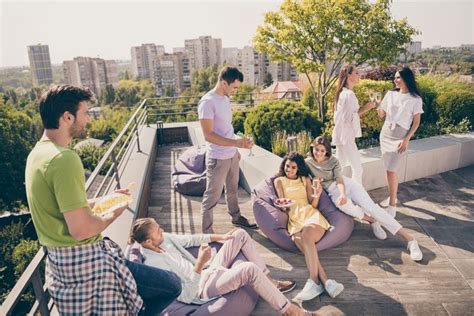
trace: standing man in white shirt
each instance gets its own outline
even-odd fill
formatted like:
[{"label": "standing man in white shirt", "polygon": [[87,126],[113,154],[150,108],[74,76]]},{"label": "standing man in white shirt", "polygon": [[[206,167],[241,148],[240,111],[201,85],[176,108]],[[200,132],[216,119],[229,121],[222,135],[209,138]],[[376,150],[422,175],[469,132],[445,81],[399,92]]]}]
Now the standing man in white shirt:
[{"label": "standing man in white shirt", "polygon": [[236,68],[227,66],[222,69],[218,77],[218,82],[214,88],[201,98],[198,108],[198,115],[205,139],[209,143],[206,156],[206,169],[207,183],[202,202],[202,233],[213,233],[213,210],[220,198],[224,187],[229,216],[231,216],[233,225],[252,229],[257,228],[257,224],[251,224],[245,217],[241,215],[238,200],[239,161],[241,156],[236,148],[243,148],[250,149],[253,145],[253,141],[247,138],[235,139],[232,123],[232,110],[230,100],[230,96],[239,86],[243,80],[243,74]]}]

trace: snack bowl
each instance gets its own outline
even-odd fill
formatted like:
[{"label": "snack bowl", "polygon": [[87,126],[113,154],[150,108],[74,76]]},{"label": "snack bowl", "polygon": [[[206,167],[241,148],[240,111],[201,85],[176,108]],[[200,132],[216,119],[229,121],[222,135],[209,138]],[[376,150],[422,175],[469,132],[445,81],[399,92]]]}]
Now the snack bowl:
[{"label": "snack bowl", "polygon": [[131,203],[134,199],[129,195],[118,193],[112,193],[114,194],[107,195],[97,201],[91,211],[94,215],[98,215],[103,216],[112,212],[118,208],[126,205]]},{"label": "snack bowl", "polygon": [[278,198],[274,200],[275,207],[276,206],[281,208],[285,208],[290,207],[296,202],[294,200],[286,198]]}]

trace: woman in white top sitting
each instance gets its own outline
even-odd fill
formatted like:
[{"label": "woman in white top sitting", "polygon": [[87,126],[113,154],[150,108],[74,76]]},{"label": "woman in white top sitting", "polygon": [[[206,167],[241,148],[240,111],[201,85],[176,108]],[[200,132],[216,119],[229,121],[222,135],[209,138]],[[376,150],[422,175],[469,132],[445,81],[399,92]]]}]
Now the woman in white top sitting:
[{"label": "woman in white top sitting", "polygon": [[389,197],[380,203],[387,211],[391,216],[395,217],[396,213],[396,201],[398,186],[398,181],[396,171],[397,166],[401,156],[407,149],[409,141],[419,127],[422,111],[422,100],[416,83],[414,74],[409,67],[405,66],[396,72],[394,81],[396,89],[392,91],[388,91],[377,110],[380,118],[386,118],[380,136],[380,142],[384,166],[386,170],[389,192]]},{"label": "woman in white top sitting", "polygon": [[346,65],[341,70],[339,74],[338,83],[336,91],[334,103],[335,107],[334,116],[334,126],[332,134],[332,144],[336,146],[336,155],[342,166],[350,165],[352,172],[352,178],[358,183],[362,185],[362,175],[363,171],[359,152],[354,138],[362,137],[360,120],[360,116],[373,108],[377,105],[373,103],[367,103],[364,107],[360,108],[357,97],[353,91],[353,87],[359,83],[360,77],[358,70],[355,65]]}]

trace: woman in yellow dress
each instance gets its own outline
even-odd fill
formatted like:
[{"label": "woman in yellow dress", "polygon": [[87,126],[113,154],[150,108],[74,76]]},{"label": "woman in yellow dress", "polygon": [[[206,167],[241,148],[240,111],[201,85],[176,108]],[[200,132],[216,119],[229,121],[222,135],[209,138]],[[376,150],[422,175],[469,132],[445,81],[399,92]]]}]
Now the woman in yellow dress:
[{"label": "woman in yellow dress", "polygon": [[319,260],[316,244],[331,226],[327,220],[316,208],[319,202],[319,198],[322,191],[322,186],[318,180],[311,181],[309,177],[309,172],[306,167],[303,156],[295,152],[291,152],[285,156],[281,164],[278,176],[274,181],[275,188],[279,198],[291,199],[294,203],[289,208],[282,207],[282,211],[288,212],[288,230],[291,237],[297,246],[304,254],[306,263],[310,276],[301,292],[296,295],[294,301],[303,301],[310,300],[318,296],[325,290],[333,298],[340,294],[343,290],[344,286],[334,280],[328,278]]}]

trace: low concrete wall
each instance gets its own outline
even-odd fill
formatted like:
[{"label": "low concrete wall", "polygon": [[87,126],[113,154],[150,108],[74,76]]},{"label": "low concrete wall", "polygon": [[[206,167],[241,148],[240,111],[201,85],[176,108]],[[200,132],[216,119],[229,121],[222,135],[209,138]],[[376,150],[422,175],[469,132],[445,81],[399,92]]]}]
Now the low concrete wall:
[{"label": "low concrete wall", "polygon": [[138,152],[136,143],[126,154],[127,159],[123,166],[119,169],[120,176],[120,180],[122,187],[126,187],[130,182],[135,182],[136,186],[130,190],[133,200],[128,209],[118,218],[104,231],[103,235],[108,237],[125,249],[130,229],[134,221],[138,217],[143,216],[143,211],[147,209],[148,205],[151,176],[155,160],[157,147],[156,140],[156,128],[151,126],[149,127],[143,126],[140,135],[140,146],[141,152]]},{"label": "low concrete wall", "polygon": [[[397,169],[397,173],[400,183],[417,179],[464,167],[469,165],[474,164],[474,133],[467,134],[456,134],[444,135],[410,141],[408,151],[404,153]],[[373,148],[360,150],[364,172],[363,177],[363,184],[366,189],[370,190],[386,186],[385,172],[381,158],[380,146]],[[344,168],[344,174],[350,175],[350,167]]]},{"label": "low concrete wall", "polygon": [[[409,148],[403,155],[397,170],[400,183],[464,167],[474,163],[474,133],[454,134],[438,136],[410,141]],[[240,163],[241,174],[240,185],[249,192],[251,188],[263,179],[277,173],[282,158],[258,146],[254,146],[253,150],[254,156],[248,156],[250,150],[238,149],[242,156]],[[371,190],[386,186],[385,172],[381,158],[380,147],[360,150],[361,158],[364,171],[363,178],[363,185],[367,190]],[[205,140],[198,122],[187,123],[191,142],[196,146],[205,146]],[[346,176],[351,176],[350,167],[344,167],[343,172]]]}]

